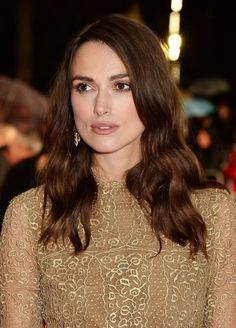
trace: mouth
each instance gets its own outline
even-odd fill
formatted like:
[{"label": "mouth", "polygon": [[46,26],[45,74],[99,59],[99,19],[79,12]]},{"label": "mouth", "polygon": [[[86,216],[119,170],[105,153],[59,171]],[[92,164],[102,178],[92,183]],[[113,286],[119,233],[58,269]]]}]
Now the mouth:
[{"label": "mouth", "polygon": [[92,123],[91,128],[92,132],[99,135],[107,135],[115,132],[119,127],[119,126],[111,122],[97,122],[93,124]]}]

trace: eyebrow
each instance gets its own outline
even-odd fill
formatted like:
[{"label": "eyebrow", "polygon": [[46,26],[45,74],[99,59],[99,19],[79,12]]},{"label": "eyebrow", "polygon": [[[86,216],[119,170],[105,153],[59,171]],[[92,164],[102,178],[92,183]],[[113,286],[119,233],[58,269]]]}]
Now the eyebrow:
[{"label": "eyebrow", "polygon": [[[72,82],[76,80],[92,82],[95,82],[93,81],[95,80],[90,77],[81,75],[77,75],[75,76],[71,79],[71,83]],[[125,78],[130,76],[126,73],[120,73],[118,74],[113,75],[108,79],[111,81],[118,79],[120,79]]]}]

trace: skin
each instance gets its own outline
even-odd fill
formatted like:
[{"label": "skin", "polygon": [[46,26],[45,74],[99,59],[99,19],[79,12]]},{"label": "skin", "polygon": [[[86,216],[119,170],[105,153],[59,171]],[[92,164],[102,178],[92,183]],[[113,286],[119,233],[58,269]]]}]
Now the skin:
[{"label": "skin", "polygon": [[108,180],[120,180],[124,179],[125,171],[139,162],[141,158],[140,151],[140,140],[144,127],[137,113],[133,98],[128,74],[125,65],[111,48],[102,42],[91,41],[84,44],[80,47],[75,55],[71,68],[71,102],[73,110],[76,128],[80,136],[94,151],[94,172],[101,178]]}]

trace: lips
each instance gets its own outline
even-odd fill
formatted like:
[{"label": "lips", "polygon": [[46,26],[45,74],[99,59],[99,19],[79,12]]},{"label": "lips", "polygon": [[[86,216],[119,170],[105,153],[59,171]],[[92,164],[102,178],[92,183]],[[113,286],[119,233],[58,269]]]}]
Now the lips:
[{"label": "lips", "polygon": [[116,131],[119,127],[118,125],[111,122],[96,122],[91,125],[91,127],[92,131],[97,134],[100,135],[107,135],[112,133]]}]

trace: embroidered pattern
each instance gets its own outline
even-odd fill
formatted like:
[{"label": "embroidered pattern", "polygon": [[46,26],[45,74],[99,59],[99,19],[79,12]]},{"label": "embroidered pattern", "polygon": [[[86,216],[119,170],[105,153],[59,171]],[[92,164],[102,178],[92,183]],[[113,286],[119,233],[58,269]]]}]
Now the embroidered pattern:
[{"label": "embroidered pattern", "polygon": [[234,321],[226,315],[235,304],[235,292],[232,287],[235,283],[235,235],[235,203],[225,192],[218,190],[201,190],[192,195],[192,201],[201,213],[207,225],[208,233],[207,247],[209,256],[208,262],[200,252],[193,261],[189,261],[189,250],[163,238],[163,251],[157,256],[158,243],[138,203],[128,192],[124,184],[118,183],[103,183],[98,186],[99,191],[97,204],[93,209],[91,217],[92,236],[90,245],[85,252],[77,256],[72,255],[72,246],[59,243],[58,245],[50,244],[45,248],[37,243],[40,232],[42,209],[42,189],[34,189],[21,195],[14,200],[7,211],[1,238],[0,273],[0,300],[1,304],[0,327],[8,327],[42,328],[42,315],[47,324],[47,328],[97,328],[128,328],[132,327],[143,328],[212,328],[219,327],[228,320],[227,328],[233,328]]}]

